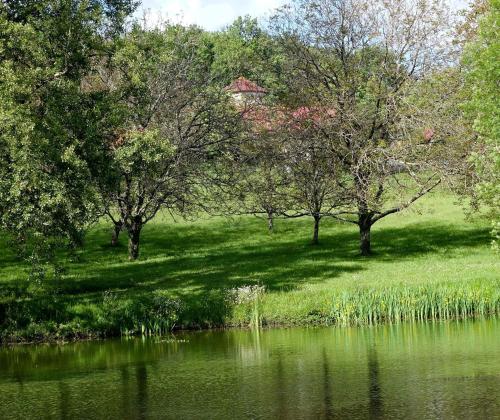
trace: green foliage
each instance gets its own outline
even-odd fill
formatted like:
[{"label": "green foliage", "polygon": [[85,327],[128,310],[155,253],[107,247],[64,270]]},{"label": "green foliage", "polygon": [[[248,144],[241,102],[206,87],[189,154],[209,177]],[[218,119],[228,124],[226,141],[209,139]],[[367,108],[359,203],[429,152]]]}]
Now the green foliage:
[{"label": "green foliage", "polygon": [[103,301],[102,310],[99,320],[100,325],[107,334],[138,335],[136,334],[149,335],[156,335],[168,333],[174,328],[178,320],[182,307],[179,301],[171,298],[165,291],[158,290],[153,292],[151,296],[146,296],[140,299],[129,300],[119,300],[116,294],[109,292],[103,293]]},{"label": "green foliage", "polygon": [[498,243],[500,227],[500,148],[499,144],[500,134],[500,91],[498,83],[500,76],[500,41],[498,36],[500,25],[500,0],[490,0],[485,13],[480,19],[476,38],[467,47],[465,55],[465,63],[469,70],[468,79],[471,98],[466,107],[474,120],[474,128],[479,136],[479,149],[473,157],[479,177],[477,192],[479,200],[491,209],[491,217],[493,224],[494,243],[498,249]]},{"label": "green foliage", "polygon": [[165,160],[172,159],[174,152],[174,146],[170,143],[161,138],[157,130],[142,132],[130,132],[123,146],[116,149],[114,156],[118,165],[123,172],[132,176],[138,174],[154,179],[155,176],[161,176],[161,173],[157,175],[159,165]]},{"label": "green foliage", "polygon": [[[92,179],[101,175],[102,143],[113,127],[110,119],[112,102],[103,90],[87,88],[84,83],[99,59],[105,60],[110,37],[119,33],[123,20],[133,7],[133,1],[60,1],[45,0],[21,2],[3,2],[0,9],[0,153],[2,160],[0,167],[0,225],[11,233],[20,250],[34,262],[42,263],[52,257],[54,249],[64,244],[80,244],[83,230],[96,215],[96,194],[92,187]],[[43,270],[36,271],[43,276]]]}]

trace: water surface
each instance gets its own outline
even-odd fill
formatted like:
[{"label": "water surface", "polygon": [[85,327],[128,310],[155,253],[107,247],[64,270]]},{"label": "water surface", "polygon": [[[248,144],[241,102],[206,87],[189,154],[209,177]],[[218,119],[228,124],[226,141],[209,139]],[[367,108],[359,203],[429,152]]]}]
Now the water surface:
[{"label": "water surface", "polygon": [[0,419],[79,418],[133,419],[138,418],[204,419],[380,419],[500,419],[500,320],[418,324],[361,328],[280,329],[259,331],[198,332],[159,339],[125,339],[57,345],[22,346],[0,349]]}]

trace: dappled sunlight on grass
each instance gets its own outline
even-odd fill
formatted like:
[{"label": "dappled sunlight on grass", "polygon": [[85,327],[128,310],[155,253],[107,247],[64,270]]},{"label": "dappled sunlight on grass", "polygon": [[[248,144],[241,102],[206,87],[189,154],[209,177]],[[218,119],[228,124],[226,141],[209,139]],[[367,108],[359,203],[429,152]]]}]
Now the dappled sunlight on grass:
[{"label": "dappled sunlight on grass", "polygon": [[[270,290],[293,289],[309,282],[334,284],[353,279],[376,280],[372,271],[385,273],[384,281],[405,275],[412,278],[416,275],[450,277],[457,275],[456,268],[466,262],[469,273],[478,276],[496,267],[486,265],[488,261],[495,263],[495,257],[488,248],[488,226],[462,222],[461,208],[451,204],[450,198],[439,207],[433,202],[434,211],[423,215],[404,213],[387,219],[373,228],[372,236],[374,255],[368,259],[360,257],[357,250],[357,232],[355,227],[326,219],[322,220],[319,246],[310,245],[312,221],[308,219],[296,220],[278,220],[276,233],[268,235],[264,220],[254,217],[218,218],[193,222],[173,222],[164,216],[143,230],[140,261],[132,262],[127,261],[126,234],[122,233],[119,246],[114,248],[109,245],[110,228],[104,220],[87,235],[84,248],[78,252],[76,262],[67,264],[68,272],[61,286],[66,294],[88,294],[111,289],[115,290],[146,291],[160,288],[181,291],[187,287],[193,289],[229,288],[251,283],[262,283]],[[7,252],[1,257],[2,283],[21,281],[24,273],[19,270],[23,265]],[[438,218],[443,213],[445,220]],[[450,223],[450,213],[454,216]]]}]

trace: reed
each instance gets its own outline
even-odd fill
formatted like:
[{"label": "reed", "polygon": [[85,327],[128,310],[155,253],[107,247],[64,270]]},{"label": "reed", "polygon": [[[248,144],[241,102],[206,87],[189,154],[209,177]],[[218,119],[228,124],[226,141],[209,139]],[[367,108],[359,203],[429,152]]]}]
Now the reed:
[{"label": "reed", "polygon": [[370,288],[344,292],[334,297],[332,302],[331,317],[333,323],[343,325],[375,324],[388,322],[395,323],[406,321],[441,320],[470,317],[494,315],[500,311],[500,287],[492,287],[488,288],[483,285],[459,285],[450,284],[441,285],[410,287],[406,286],[392,287],[377,289]]},{"label": "reed", "polygon": [[164,291],[156,291],[150,296],[144,297],[140,299],[120,301],[115,293],[109,292],[105,292],[103,298],[103,304],[101,308],[100,323],[100,330],[111,335],[118,330],[122,336],[139,335],[147,336],[158,335],[163,335],[172,331],[175,327],[182,309],[182,304],[179,300],[173,299],[167,295]]},{"label": "reed", "polygon": [[[273,311],[276,301],[282,299],[266,294],[263,298],[264,304],[261,310],[262,324],[268,325],[320,324],[345,326],[358,325],[371,325],[383,323],[394,323],[431,320],[441,320],[492,316],[500,314],[500,280],[491,282],[461,282],[418,285],[400,285],[373,287],[354,287],[326,292],[326,296],[309,296],[302,294],[302,301],[298,302],[290,297],[288,306],[278,311]],[[294,305],[299,307],[294,311],[292,309]],[[266,306],[266,299],[271,300]],[[293,313],[293,318],[286,315]],[[326,299],[326,304],[320,303]],[[240,317],[239,324],[243,324]],[[252,320],[248,319],[250,325]]]}]

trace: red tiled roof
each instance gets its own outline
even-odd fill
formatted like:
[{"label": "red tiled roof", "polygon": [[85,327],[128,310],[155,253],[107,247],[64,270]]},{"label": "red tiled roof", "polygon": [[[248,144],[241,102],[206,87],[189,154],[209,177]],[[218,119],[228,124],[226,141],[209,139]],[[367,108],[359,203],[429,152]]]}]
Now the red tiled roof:
[{"label": "red tiled roof", "polygon": [[233,93],[267,93],[267,90],[261,87],[247,79],[243,77],[239,77],[239,78],[235,80],[229,85],[224,89]]}]

